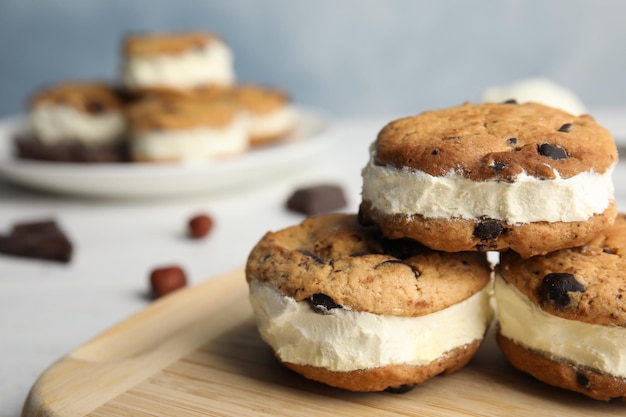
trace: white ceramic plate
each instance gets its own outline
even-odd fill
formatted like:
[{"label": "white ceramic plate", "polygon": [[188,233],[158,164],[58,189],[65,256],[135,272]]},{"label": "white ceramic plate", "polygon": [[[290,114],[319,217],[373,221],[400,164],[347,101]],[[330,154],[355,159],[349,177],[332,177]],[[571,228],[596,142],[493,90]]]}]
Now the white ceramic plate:
[{"label": "white ceramic plate", "polygon": [[328,148],[331,143],[331,136],[322,134],[328,127],[325,118],[313,110],[298,108],[299,121],[297,130],[283,142],[250,151],[242,155],[218,161],[189,164],[154,164],[136,163],[80,164],[32,161],[15,158],[12,154],[12,143],[15,132],[23,128],[22,118],[13,118],[0,121],[0,175],[15,183],[37,189],[52,192],[92,197],[117,198],[144,198],[207,193],[230,190],[257,182],[299,168],[304,162]]}]

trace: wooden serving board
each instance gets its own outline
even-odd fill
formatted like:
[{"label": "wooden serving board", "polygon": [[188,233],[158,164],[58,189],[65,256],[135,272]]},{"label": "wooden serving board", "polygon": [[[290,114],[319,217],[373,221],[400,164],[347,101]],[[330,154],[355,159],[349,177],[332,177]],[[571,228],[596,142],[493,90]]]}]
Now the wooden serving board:
[{"label": "wooden serving board", "polygon": [[144,310],[70,353],[45,371],[33,386],[24,406],[23,417],[65,417],[160,416],[175,417],[198,416],[407,416],[609,416],[625,413],[624,405],[598,402],[579,395],[544,385],[511,368],[499,351],[490,333],[471,363],[454,375],[435,377],[405,394],[377,393],[354,393],[332,388],[306,379],[280,366],[257,334],[247,296],[247,288],[242,269],[231,273],[176,292],[153,303]]}]

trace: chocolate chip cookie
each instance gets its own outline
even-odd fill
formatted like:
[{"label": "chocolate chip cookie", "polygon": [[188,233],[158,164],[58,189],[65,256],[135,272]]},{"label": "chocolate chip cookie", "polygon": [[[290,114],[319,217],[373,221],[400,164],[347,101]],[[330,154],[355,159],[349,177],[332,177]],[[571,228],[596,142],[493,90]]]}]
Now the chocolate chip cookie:
[{"label": "chocolate chip cookie", "polygon": [[617,159],[616,146],[610,133],[589,115],[577,116],[541,104],[508,102],[504,103],[470,104],[425,112],[419,115],[393,121],[384,127],[371,147],[371,157],[363,172],[363,182],[361,212],[363,221],[377,223],[388,238],[413,238],[434,249],[453,252],[466,250],[493,251],[512,249],[526,257],[584,244],[613,222],[616,214],[611,174]]},{"label": "chocolate chip cookie", "polygon": [[498,307],[499,328],[497,337],[500,347],[513,366],[548,384],[578,392],[595,399],[607,401],[626,398],[626,277],[626,215],[620,214],[612,227],[605,230],[584,246],[571,249],[565,249],[525,260],[512,251],[502,253],[495,280],[495,297]]},{"label": "chocolate chip cookie", "polygon": [[355,214],[329,214],[306,219],[300,224],[275,232],[268,232],[251,251],[246,266],[246,276],[250,290],[250,299],[261,336],[273,350],[278,360],[284,365],[308,378],[351,391],[404,391],[436,375],[454,372],[464,366],[477,350],[492,317],[489,303],[490,269],[484,253],[474,252],[448,253],[433,251],[411,240],[390,240],[383,237],[378,227],[360,225]]}]

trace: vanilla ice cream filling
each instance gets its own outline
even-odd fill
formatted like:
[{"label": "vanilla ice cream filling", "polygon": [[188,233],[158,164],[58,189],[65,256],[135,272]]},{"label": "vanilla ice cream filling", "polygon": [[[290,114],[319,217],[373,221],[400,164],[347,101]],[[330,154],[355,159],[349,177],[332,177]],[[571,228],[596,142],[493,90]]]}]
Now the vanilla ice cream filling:
[{"label": "vanilla ice cream filling", "polygon": [[182,130],[168,130],[148,131],[133,135],[131,139],[131,148],[134,156],[151,160],[201,161],[213,158],[237,154],[247,151],[249,147],[248,124],[248,118],[241,116],[234,119],[232,123],[221,127],[213,127],[203,126]]},{"label": "vanilla ice cream filling", "polygon": [[254,138],[260,138],[273,136],[288,132],[289,130],[293,128],[296,122],[296,111],[290,106],[285,106],[269,113],[261,114],[250,113],[250,135]]},{"label": "vanilla ice cream filling", "polygon": [[492,316],[490,307],[488,286],[465,300],[442,310],[418,317],[395,316],[356,311],[345,308],[330,309],[328,314],[316,314],[306,301],[297,302],[291,297],[283,296],[273,287],[256,280],[250,280],[250,300],[261,336],[274,350],[283,362],[326,368],[330,370],[347,372],[362,369],[368,369],[400,364],[417,365],[426,365],[441,357],[451,350],[482,339]]},{"label": "vanilla ice cream filling", "polygon": [[86,145],[108,145],[117,143],[121,140],[126,124],[123,114],[118,111],[100,113],[95,115],[79,111],[69,105],[41,103],[29,111],[29,127],[33,134],[43,143],[53,145],[78,141]]},{"label": "vanilla ice cream filling", "polygon": [[495,285],[495,295],[500,331],[502,335],[530,349],[538,351],[555,360],[564,360],[579,366],[585,366],[617,377],[626,377],[626,328],[622,327],[593,324],[562,318],[546,313],[531,301],[512,285],[508,284],[501,276],[496,276]]},{"label": "vanilla ice cream filling", "polygon": [[564,222],[585,221],[607,209],[614,197],[614,189],[612,179],[613,165],[602,175],[591,171],[581,173],[569,178],[561,178],[557,171],[555,179],[541,179],[522,173],[514,178],[514,182],[496,181],[473,181],[453,172],[440,176],[433,176],[422,171],[407,168],[399,169],[392,166],[380,166],[375,164],[375,153],[373,149],[370,160],[362,171],[363,182],[362,199],[370,201],[374,209],[386,214],[420,215],[426,218],[451,218],[472,219],[483,217],[504,221],[510,224],[526,223],[543,221],[550,222]]},{"label": "vanilla ice cream filling", "polygon": [[125,85],[132,88],[165,87],[177,89],[184,89],[207,85],[214,85],[229,86],[233,84],[235,79],[232,53],[229,47],[221,42],[210,42],[202,48],[193,49],[179,54],[164,54],[145,56],[127,56],[122,71],[122,78]]}]

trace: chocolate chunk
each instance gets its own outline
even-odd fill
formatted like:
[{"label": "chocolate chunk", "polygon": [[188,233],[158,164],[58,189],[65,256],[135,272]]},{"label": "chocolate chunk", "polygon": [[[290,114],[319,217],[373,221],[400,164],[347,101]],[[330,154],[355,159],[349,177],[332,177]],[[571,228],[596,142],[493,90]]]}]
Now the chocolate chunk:
[{"label": "chocolate chunk", "polygon": [[440,150],[439,149],[435,149],[430,153],[435,156],[440,154]]},{"label": "chocolate chunk", "polygon": [[93,100],[86,103],[86,108],[89,113],[94,114],[98,114],[103,113],[106,109],[103,103],[100,102],[95,100]]},{"label": "chocolate chunk", "polygon": [[329,212],[341,209],[345,207],[347,203],[342,188],[336,185],[326,184],[297,189],[289,198],[286,203],[286,207],[291,210],[302,213],[306,215],[315,215]]},{"label": "chocolate chunk", "polygon": [[517,100],[515,99],[510,99],[503,101],[502,104],[518,104]]},{"label": "chocolate chunk", "polygon": [[338,308],[342,308],[342,306],[335,303],[333,299],[329,296],[321,293],[317,293],[307,298],[306,300],[309,304],[315,313],[322,314],[324,315],[329,313],[330,310]]},{"label": "chocolate chunk", "polygon": [[211,230],[213,226],[213,221],[211,217],[205,214],[200,214],[191,218],[188,223],[188,228],[189,236],[193,238],[198,239],[207,236]]},{"label": "chocolate chunk", "polygon": [[545,276],[542,281],[539,289],[541,301],[545,303],[552,302],[556,308],[564,308],[568,306],[570,302],[569,293],[574,292],[584,292],[585,290],[584,286],[575,279],[574,275],[567,273],[550,273]]},{"label": "chocolate chunk", "polygon": [[325,264],[325,261],[312,252],[307,250],[298,250],[300,253],[311,258],[320,264]]},{"label": "chocolate chunk", "polygon": [[499,162],[494,162],[491,166],[492,169],[496,172],[501,172],[507,164]]},{"label": "chocolate chunk", "polygon": [[557,145],[552,145],[547,143],[543,143],[538,147],[538,151],[540,155],[548,157],[555,160],[565,159],[568,158],[567,152],[561,147]]},{"label": "chocolate chunk", "polygon": [[589,389],[590,385],[590,382],[586,375],[582,374],[584,373],[577,372],[576,374],[576,378],[577,384],[583,388],[588,389]]},{"label": "chocolate chunk", "polygon": [[177,266],[168,266],[155,269],[150,273],[150,282],[152,294],[154,298],[158,298],[170,293],[185,286],[187,282],[185,273],[181,267]]},{"label": "chocolate chunk", "polygon": [[485,220],[487,221],[482,221],[476,224],[473,233],[473,235],[480,239],[482,241],[490,240],[498,238],[505,230],[499,221],[493,220]]},{"label": "chocolate chunk", "polygon": [[570,131],[573,125],[570,123],[565,123],[567,124],[563,124],[558,130],[560,132],[564,132],[566,133]]},{"label": "chocolate chunk", "polygon": [[381,238],[380,241],[384,255],[387,254],[399,259],[405,259],[423,252],[427,249],[423,245],[416,241],[408,238],[394,239],[389,239]]},{"label": "chocolate chunk", "polygon": [[385,389],[385,391],[390,393],[397,394],[403,394],[408,392],[414,389],[415,385],[409,384],[404,384],[394,387],[389,387]]},{"label": "chocolate chunk", "polygon": [[518,139],[516,137],[512,137],[508,139],[507,138],[507,143],[512,146],[517,144]]},{"label": "chocolate chunk", "polygon": [[43,220],[43,221],[15,224],[9,236],[0,236],[0,253],[16,256],[40,259],[68,263],[71,259],[73,248],[71,243],[65,234],[54,220]]}]

